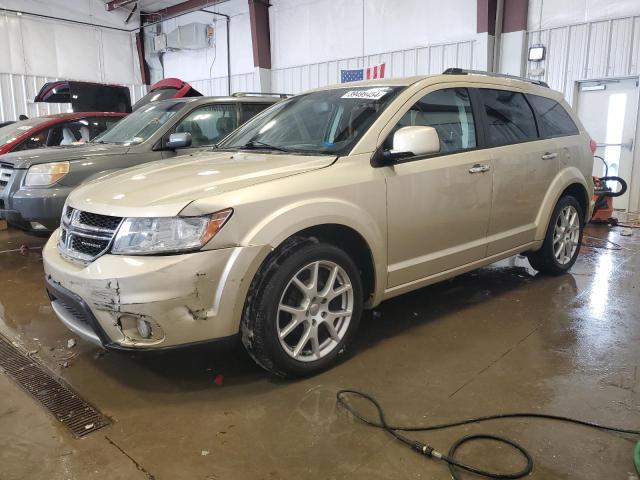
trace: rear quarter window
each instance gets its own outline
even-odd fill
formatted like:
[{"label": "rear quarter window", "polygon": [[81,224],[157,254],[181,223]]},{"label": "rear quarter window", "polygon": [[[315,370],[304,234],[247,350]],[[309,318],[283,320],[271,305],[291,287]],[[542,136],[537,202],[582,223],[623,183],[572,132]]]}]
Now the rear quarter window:
[{"label": "rear quarter window", "polygon": [[528,95],[528,99],[537,113],[541,130],[541,134],[546,137],[551,137],[575,135],[579,133],[578,129],[569,114],[559,102],[548,98],[536,95]]}]

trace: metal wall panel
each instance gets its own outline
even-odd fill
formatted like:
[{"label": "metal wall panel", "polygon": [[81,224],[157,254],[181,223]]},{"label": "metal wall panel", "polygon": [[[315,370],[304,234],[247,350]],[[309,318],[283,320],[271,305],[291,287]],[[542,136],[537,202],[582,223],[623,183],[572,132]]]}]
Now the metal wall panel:
[{"label": "metal wall panel", "polygon": [[437,74],[450,67],[473,68],[473,61],[475,40],[438,45],[434,45],[367,56],[331,61],[272,70],[272,91],[288,93],[297,93],[320,86],[340,83],[340,69],[355,69],[385,63],[385,78],[398,78],[416,75]]},{"label": "metal wall panel", "polygon": [[[56,78],[40,76],[0,73],[0,121],[6,121],[17,120],[19,115],[23,114],[32,117],[67,112],[70,107],[70,104],[59,104],[37,103],[32,101],[44,83],[59,80]],[[146,93],[147,89],[147,85],[126,85],[130,88],[132,104],[134,103]]]},{"label": "metal wall panel", "polygon": [[[222,76],[209,79],[187,80],[193,87],[205,96],[228,96],[228,87],[227,76]],[[252,92],[259,91],[259,83],[254,72],[243,74],[231,75],[231,87],[232,93],[237,92]]]},{"label": "metal wall panel", "polygon": [[[541,44],[547,47],[547,56],[542,62],[528,62],[529,77],[547,81],[551,87],[562,92],[569,103],[573,103],[573,98],[576,82],[580,80],[614,78],[640,75],[640,16],[635,16],[590,22],[528,32],[528,46]],[[531,70],[542,67],[545,72],[540,76],[531,76]]]}]

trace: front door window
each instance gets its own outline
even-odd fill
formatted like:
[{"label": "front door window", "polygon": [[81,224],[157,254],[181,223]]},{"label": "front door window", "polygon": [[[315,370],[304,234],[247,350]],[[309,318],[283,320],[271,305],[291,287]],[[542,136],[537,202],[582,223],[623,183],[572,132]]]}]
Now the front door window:
[{"label": "front door window", "polygon": [[237,127],[236,114],[236,106],[234,102],[229,104],[215,104],[197,108],[189,114],[181,121],[176,125],[175,133],[190,133],[193,147],[214,145],[225,137]]}]

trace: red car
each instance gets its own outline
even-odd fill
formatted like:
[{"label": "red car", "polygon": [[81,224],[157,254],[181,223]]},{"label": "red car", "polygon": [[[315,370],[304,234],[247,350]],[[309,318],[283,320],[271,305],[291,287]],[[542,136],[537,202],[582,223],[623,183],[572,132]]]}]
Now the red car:
[{"label": "red car", "polygon": [[45,83],[35,98],[34,102],[55,103],[69,103],[75,113],[70,113],[44,116],[16,122],[0,127],[0,155],[10,152],[45,147],[70,145],[86,143],[104,131],[128,113],[150,102],[164,99],[201,96],[190,84],[176,78],[166,78],[151,86],[148,93],[144,96],[132,107],[128,88],[123,86],[64,80]]},{"label": "red car", "polygon": [[10,152],[45,147],[70,145],[86,143],[128,114],[121,112],[81,112],[79,113],[70,113],[56,114],[19,121],[0,128],[0,155]]},{"label": "red car", "polygon": [[135,103],[133,106],[134,111],[144,105],[151,102],[173,98],[194,97],[202,96],[202,94],[196,90],[188,83],[176,78],[166,78],[155,83],[150,87],[148,93]]}]

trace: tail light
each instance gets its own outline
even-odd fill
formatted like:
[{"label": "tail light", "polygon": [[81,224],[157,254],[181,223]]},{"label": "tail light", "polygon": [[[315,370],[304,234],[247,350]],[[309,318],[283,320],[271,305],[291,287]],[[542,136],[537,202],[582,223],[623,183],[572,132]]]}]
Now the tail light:
[{"label": "tail light", "polygon": [[593,154],[595,154],[597,147],[597,142],[595,140],[591,139],[590,142],[590,147]]}]

